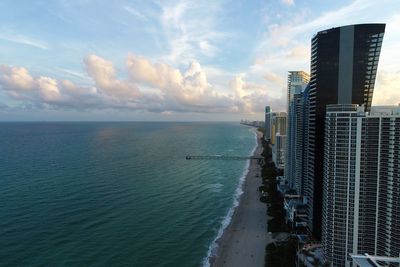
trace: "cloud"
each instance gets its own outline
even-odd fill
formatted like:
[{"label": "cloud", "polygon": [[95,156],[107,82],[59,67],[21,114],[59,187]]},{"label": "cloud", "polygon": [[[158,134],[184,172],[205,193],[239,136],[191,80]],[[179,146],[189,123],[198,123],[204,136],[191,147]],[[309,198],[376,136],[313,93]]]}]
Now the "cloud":
[{"label": "cloud", "polygon": [[283,110],[285,105],[285,101],[284,96],[275,96],[267,86],[263,84],[249,83],[245,81],[245,74],[238,74],[230,83],[230,87],[234,90],[235,94],[235,105],[236,111],[245,113],[249,113],[262,112],[264,109],[267,103],[275,110]]},{"label": "cloud", "polygon": [[291,6],[295,4],[294,1],[295,0],[281,0],[282,3],[288,6]]},{"label": "cloud", "polygon": [[47,77],[39,77],[36,82],[39,90],[43,98],[46,102],[53,102],[57,101],[61,99],[61,95],[58,87],[58,83],[55,79]]},{"label": "cloud", "polygon": [[164,88],[168,86],[174,86],[181,83],[183,79],[182,75],[179,70],[173,68],[166,64],[153,64],[146,58],[129,54],[126,62],[127,68],[131,78],[136,82],[149,84],[151,86],[160,88]]},{"label": "cloud", "polygon": [[164,63],[154,63],[145,57],[129,54],[126,59],[126,79],[120,79],[113,63],[97,55],[91,54],[83,60],[88,75],[93,82],[93,86],[81,86],[69,80],[59,80],[46,76],[33,77],[26,68],[1,65],[0,70],[0,88],[10,97],[19,102],[24,106],[31,106],[36,108],[75,109],[102,109],[107,108],[129,110],[144,110],[166,114],[177,112],[223,113],[250,113],[262,111],[264,102],[268,97],[265,91],[266,87],[258,84],[244,82],[244,75],[235,76],[223,91],[218,90],[208,81],[206,73],[198,61],[192,61],[184,71]]},{"label": "cloud", "polygon": [[217,54],[218,50],[216,47],[216,46],[211,45],[209,41],[203,40],[201,40],[198,44],[198,48],[199,48],[201,53],[204,55],[212,57]]},{"label": "cloud", "polygon": [[14,88],[18,90],[30,90],[33,88],[34,80],[30,74],[29,74],[27,69],[22,67],[10,67],[3,65],[1,66],[0,67],[0,73],[1,71],[0,81],[6,89],[10,88]]},{"label": "cloud", "polygon": [[145,15],[134,8],[130,6],[125,6],[122,8],[132,15],[139,19],[147,21],[147,17]]},{"label": "cloud", "polygon": [[127,69],[132,81],[135,83],[144,85],[154,89],[158,89],[158,93],[167,101],[171,104],[171,108],[179,110],[185,109],[189,111],[197,111],[208,112],[214,110],[221,110],[229,108],[229,104],[232,100],[228,97],[219,93],[208,83],[206,75],[201,66],[197,61],[192,61],[188,68],[183,73],[178,69],[164,63],[152,63],[146,58],[130,54],[127,59]]},{"label": "cloud", "polygon": [[95,84],[99,91],[105,94],[110,96],[121,97],[125,98],[132,99],[139,95],[138,88],[133,84],[126,81],[123,81],[116,78],[116,72],[113,66],[112,62],[106,60],[96,55],[91,55],[84,59],[85,65],[89,76],[94,80]]},{"label": "cloud", "polygon": [[373,105],[392,104],[396,105],[400,103],[400,88],[399,84],[400,76],[400,71],[394,72],[380,71],[377,75],[376,84],[373,97]]},{"label": "cloud", "polygon": [[81,96],[86,96],[91,94],[95,94],[93,88],[84,87],[80,87],[68,80],[59,81],[53,78],[45,76],[33,77],[26,68],[1,65],[0,68],[0,89],[4,90],[8,96],[24,104],[29,103],[36,107],[44,107],[44,105],[60,106],[83,107],[87,99],[81,98]]},{"label": "cloud", "polygon": [[286,86],[286,79],[285,79],[281,76],[271,71],[267,71],[264,75],[263,77],[268,81],[269,81],[281,87]]},{"label": "cloud", "polygon": [[69,69],[56,67],[57,68],[53,68],[55,71],[61,73],[65,74],[65,75],[75,79],[78,78],[80,80],[86,80],[88,79],[87,75],[78,71],[73,70]]},{"label": "cloud", "polygon": [[0,35],[0,39],[16,43],[24,45],[26,45],[41,49],[46,50],[48,49],[48,47],[44,42],[25,36],[17,34],[11,34],[1,33]]},{"label": "cloud", "polygon": [[5,103],[0,102],[0,111],[5,111],[9,109],[8,105],[4,104]]},{"label": "cloud", "polygon": [[222,9],[217,1],[190,1],[182,0],[170,4],[165,1],[159,2],[160,7],[162,11],[159,22],[162,28],[169,51],[163,59],[167,62],[176,64],[178,63],[183,64],[187,62],[203,56],[210,58],[215,57],[219,51],[218,47],[218,43],[225,38],[225,34],[216,29],[216,22],[219,13]]},{"label": "cloud", "polygon": [[310,59],[310,48],[304,45],[297,45],[289,50],[286,54],[286,58],[290,59],[294,59],[296,60],[298,59],[306,61]]}]

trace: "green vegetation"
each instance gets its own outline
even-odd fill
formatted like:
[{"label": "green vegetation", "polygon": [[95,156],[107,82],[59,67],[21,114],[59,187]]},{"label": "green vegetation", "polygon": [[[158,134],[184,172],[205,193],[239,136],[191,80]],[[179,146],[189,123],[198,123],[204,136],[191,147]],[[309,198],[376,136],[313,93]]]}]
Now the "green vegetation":
[{"label": "green vegetation", "polygon": [[278,174],[276,170],[275,166],[271,159],[272,157],[272,153],[270,148],[267,143],[268,142],[262,141],[264,149],[262,154],[263,158],[264,156],[265,164],[262,169],[263,188],[267,192],[266,201],[269,205],[268,210],[268,215],[273,218],[268,221],[268,232],[287,232],[290,230],[285,221],[285,213],[283,207],[283,198],[277,190],[277,185],[276,178]]},{"label": "green vegetation", "polygon": [[260,193],[262,191],[267,192],[268,188],[267,186],[263,185],[264,186],[260,186],[259,189]]},{"label": "green vegetation", "polygon": [[294,237],[289,237],[286,241],[282,242],[278,242],[269,244],[266,248],[266,256],[265,258],[266,266],[295,266],[296,261],[297,239]]},{"label": "green vegetation", "polygon": [[[268,214],[271,218],[268,222],[268,232],[276,233],[279,232],[289,232],[290,228],[285,224],[285,212],[283,208],[283,197],[277,190],[277,183],[276,178],[279,174],[276,170],[274,163],[272,161],[272,152],[267,142],[262,137],[262,142],[264,150],[262,154],[265,163],[262,169],[262,174],[263,186],[259,187],[260,192],[261,190],[267,192],[266,196],[261,196],[260,201],[268,203]],[[286,241],[271,243],[266,247],[265,266],[295,266],[297,245],[297,238],[289,237]]]},{"label": "green vegetation", "polygon": [[268,201],[266,196],[261,196],[259,200],[264,203],[267,203]]}]

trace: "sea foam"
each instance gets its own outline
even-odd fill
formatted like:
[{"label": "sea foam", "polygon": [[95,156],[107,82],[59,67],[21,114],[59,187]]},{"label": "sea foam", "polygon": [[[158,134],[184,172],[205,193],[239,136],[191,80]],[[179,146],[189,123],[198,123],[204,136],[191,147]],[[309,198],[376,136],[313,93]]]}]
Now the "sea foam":
[{"label": "sea foam", "polygon": [[[233,203],[227,214],[222,221],[216,237],[211,243],[208,249],[207,256],[203,259],[202,263],[203,267],[210,267],[210,258],[216,255],[218,248],[217,242],[222,236],[225,230],[229,225],[232,219],[232,217],[236,208],[239,204],[239,199],[243,192],[243,183],[249,171],[250,164],[250,160],[247,160],[242,176],[240,177],[238,186],[235,191]],[[256,149],[258,144],[257,139],[257,133],[252,129],[255,139],[255,145],[249,156],[253,155]]]}]

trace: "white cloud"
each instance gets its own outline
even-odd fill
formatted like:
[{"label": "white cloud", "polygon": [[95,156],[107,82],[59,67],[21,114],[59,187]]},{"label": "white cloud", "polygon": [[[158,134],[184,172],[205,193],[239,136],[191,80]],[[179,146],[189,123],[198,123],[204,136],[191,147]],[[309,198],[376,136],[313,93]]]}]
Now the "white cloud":
[{"label": "white cloud", "polygon": [[230,100],[229,97],[223,95],[214,90],[207,80],[206,75],[197,61],[193,61],[184,73],[176,69],[169,65],[162,63],[153,64],[148,59],[130,54],[127,60],[127,64],[128,72],[133,82],[143,84],[159,90],[160,95],[166,99],[171,101],[176,105],[180,105],[189,110],[193,109],[207,111],[207,109],[216,109],[225,108]]},{"label": "white cloud", "polygon": [[182,75],[179,70],[173,68],[166,64],[152,64],[147,58],[136,56],[132,54],[129,54],[126,63],[129,73],[132,79],[137,82],[142,83],[146,83],[154,87],[163,88],[170,86],[174,86],[181,83],[183,79]]},{"label": "white cloud", "polygon": [[142,13],[137,10],[131,6],[125,6],[122,8],[132,15],[139,19],[147,21],[147,17]]},{"label": "white cloud", "polygon": [[299,59],[303,61],[308,61],[310,58],[310,48],[304,45],[299,45],[292,47],[286,54],[286,58],[289,59],[295,59],[295,60]]},{"label": "white cloud", "polygon": [[114,68],[112,62],[106,60],[96,55],[89,55],[84,61],[87,71],[89,75],[94,81],[99,91],[107,95],[132,99],[139,95],[139,91],[135,85],[127,81],[123,81],[116,78],[116,73]]},{"label": "white cloud", "polygon": [[16,43],[24,45],[26,45],[41,49],[46,50],[48,49],[48,46],[42,41],[37,40],[33,38],[25,36],[18,34],[8,34],[4,32],[2,33],[0,33],[0,39]]},{"label": "white cloud", "polygon": [[400,77],[400,70],[396,72],[392,72],[382,71],[378,72],[377,77],[376,84],[373,96],[373,105],[394,104],[400,104],[400,87],[399,83]]},{"label": "white cloud", "polygon": [[95,95],[96,91],[92,88],[84,87],[80,87],[68,80],[59,81],[53,78],[45,76],[35,77],[31,76],[27,69],[22,67],[13,67],[4,65],[0,65],[0,90],[3,89],[8,95],[16,100],[23,102],[28,102],[33,104],[36,106],[40,106],[44,104],[48,105],[81,107],[87,99],[86,99],[81,96]]},{"label": "white cloud", "polygon": [[249,83],[245,81],[245,74],[238,74],[230,83],[230,87],[234,90],[235,94],[235,105],[236,111],[247,113],[263,112],[264,108],[267,103],[275,110],[283,110],[284,105],[285,101],[284,97],[275,95],[265,84]]},{"label": "white cloud", "polygon": [[62,89],[64,96],[68,96],[69,100],[76,98],[80,101],[84,99],[94,98],[99,95],[97,88],[93,86],[89,87],[85,86],[79,86],[69,80],[63,80],[58,82],[58,83]]},{"label": "white cloud", "polygon": [[[251,114],[257,112],[262,112],[266,104],[271,105],[274,110],[284,110],[285,104],[286,76],[281,75],[272,68],[266,68],[262,65],[255,65],[249,72],[236,75],[222,71],[217,68],[209,68],[203,69],[199,62],[194,60],[183,71],[165,63],[152,62],[146,57],[130,54],[126,57],[125,73],[120,73],[126,79],[120,79],[115,67],[112,62],[94,54],[83,59],[88,75],[93,83],[92,87],[79,85],[69,80],[58,80],[54,78],[45,76],[34,77],[24,67],[0,66],[0,88],[10,97],[21,103],[28,103],[35,107],[46,108],[101,109],[105,108],[129,110],[144,110],[166,114],[171,114],[179,112],[224,113],[244,113]],[[400,102],[397,82],[400,78],[400,72],[387,72],[383,71],[378,74],[376,89],[374,96],[374,103],[381,104],[393,104]],[[226,81],[229,77],[230,83],[220,81],[218,88],[208,80],[207,71],[216,81],[220,76]],[[258,76],[262,79],[255,83],[254,76]],[[286,56],[297,58],[293,53]],[[300,55],[302,47],[299,45]]]},{"label": "white cloud", "polygon": [[57,68],[51,68],[54,69],[57,73],[61,73],[65,75],[74,79],[85,80],[85,82],[88,78],[87,75],[79,71],[63,68],[55,67]]},{"label": "white cloud", "polygon": [[271,71],[266,71],[263,77],[268,81],[269,81],[281,87],[287,86],[286,85],[286,79],[285,79],[281,76]]},{"label": "white cloud", "polygon": [[90,55],[83,60],[89,77],[93,80],[94,86],[80,86],[69,80],[58,80],[45,76],[34,77],[24,68],[20,67],[0,66],[0,86],[9,96],[22,103],[30,103],[37,107],[45,108],[49,107],[60,108],[106,108],[136,110],[144,110],[169,114],[176,112],[227,113],[238,112],[251,113],[262,110],[261,100],[266,98],[265,86],[245,82],[240,74],[232,80],[229,87],[225,84],[226,89],[222,91],[217,90],[208,80],[206,73],[197,61],[192,61],[184,72],[165,63],[153,63],[145,57],[129,54],[126,60],[126,70],[128,79],[120,80],[112,62],[95,55]]},{"label": "white cloud", "polygon": [[218,50],[216,47],[216,46],[211,45],[209,41],[203,40],[201,40],[198,45],[199,48],[201,53],[204,55],[212,57],[217,54]]},{"label": "white cloud", "polygon": [[58,87],[58,83],[55,79],[47,77],[39,77],[36,82],[39,90],[43,98],[46,102],[51,102],[61,100],[61,95]]},{"label": "white cloud", "polygon": [[295,4],[294,1],[295,0],[281,0],[282,3],[286,5],[291,6]]},{"label": "white cloud", "polygon": [[159,3],[162,13],[160,17],[160,24],[170,51],[163,59],[169,63],[182,64],[200,57],[205,56],[211,58],[217,55],[219,50],[217,44],[226,36],[221,32],[216,30],[216,21],[221,8],[219,3],[215,1],[192,1],[183,0],[167,5],[164,1]]},{"label": "white cloud", "polygon": [[33,88],[34,84],[34,80],[30,74],[29,74],[27,69],[22,67],[9,67],[1,64],[0,69],[1,74],[0,79],[0,81],[6,89],[10,88],[14,88],[18,90],[30,90]]}]

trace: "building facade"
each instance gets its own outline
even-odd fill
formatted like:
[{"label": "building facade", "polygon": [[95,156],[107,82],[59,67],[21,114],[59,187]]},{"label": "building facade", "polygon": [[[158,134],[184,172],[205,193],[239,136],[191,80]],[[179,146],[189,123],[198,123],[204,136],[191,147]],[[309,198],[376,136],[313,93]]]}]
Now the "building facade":
[{"label": "building facade", "polygon": [[287,107],[287,120],[286,133],[287,137],[285,167],[285,178],[293,189],[295,189],[297,193],[302,194],[301,186],[302,180],[301,165],[298,160],[302,161],[302,142],[298,142],[302,139],[303,120],[302,113],[303,100],[302,102],[303,92],[309,81],[309,75],[303,71],[290,71],[288,75]]},{"label": "building facade", "polygon": [[272,149],[272,158],[275,164],[276,168],[283,170],[285,166],[285,162],[286,144],[286,135],[282,135],[278,132],[275,136],[275,143]]},{"label": "building facade", "polygon": [[327,106],[325,125],[324,150],[322,238],[324,257],[332,266],[356,266],[352,261],[350,254],[362,254],[367,253],[371,255],[400,257],[400,111],[400,107],[370,107],[371,112],[365,112],[365,106],[344,104]]},{"label": "building facade", "polygon": [[265,141],[269,141],[271,139],[272,125],[272,110],[270,106],[266,106],[265,109],[265,119],[264,123],[265,127],[264,129],[265,129],[264,137]]},{"label": "building facade", "polygon": [[323,172],[324,144],[324,135],[326,106],[330,104],[356,104],[365,106],[366,111],[370,110],[378,61],[385,28],[385,24],[361,24],[339,27],[319,32],[312,38],[311,47],[311,58],[310,87],[308,95],[307,141],[308,145],[307,150],[306,177],[304,178],[307,183],[307,210],[309,221],[308,226],[317,239],[321,239],[322,213],[322,194]]},{"label": "building facade", "polygon": [[270,143],[273,145],[275,144],[276,136],[277,132],[278,133],[281,135],[286,135],[286,127],[287,113],[285,112],[273,112],[272,115],[271,137]]}]

